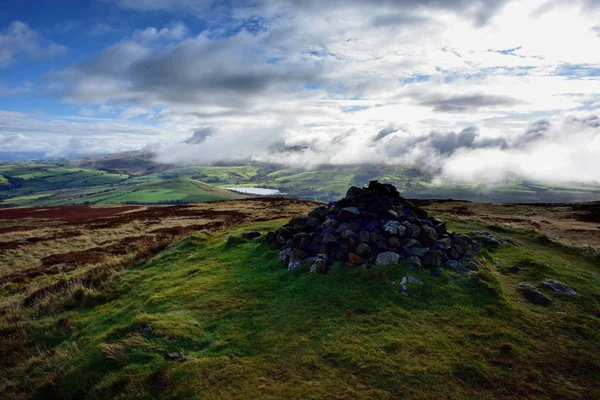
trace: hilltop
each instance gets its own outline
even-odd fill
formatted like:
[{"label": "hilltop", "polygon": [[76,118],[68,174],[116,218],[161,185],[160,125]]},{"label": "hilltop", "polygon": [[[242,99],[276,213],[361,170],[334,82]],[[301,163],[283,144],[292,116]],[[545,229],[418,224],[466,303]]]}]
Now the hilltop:
[{"label": "hilltop", "polygon": [[[482,399],[595,398],[600,397],[600,275],[597,249],[578,247],[562,239],[575,239],[569,229],[597,232],[597,222],[587,208],[517,205],[512,208],[456,202],[424,202],[418,205],[462,235],[484,230],[503,241],[491,242],[476,255],[480,269],[463,274],[446,270],[439,276],[407,264],[376,265],[368,269],[333,264],[327,274],[312,274],[280,264],[278,252],[271,250],[262,238],[299,215],[306,215],[320,203],[280,198],[255,198],[190,205],[156,206],[80,206],[0,209],[0,358],[4,372],[0,381],[0,391],[6,398],[154,398],[158,399],[289,398],[416,398]],[[524,286],[542,295],[546,305],[532,304]],[[560,293],[542,283],[557,282],[577,294]],[[517,221],[510,217],[527,210],[529,215]],[[529,224],[538,220],[549,221],[538,229]]]}]

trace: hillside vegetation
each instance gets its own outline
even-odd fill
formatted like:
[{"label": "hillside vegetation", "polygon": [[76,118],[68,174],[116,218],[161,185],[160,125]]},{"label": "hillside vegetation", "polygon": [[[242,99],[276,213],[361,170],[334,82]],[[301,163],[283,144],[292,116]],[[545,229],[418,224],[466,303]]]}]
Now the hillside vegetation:
[{"label": "hillside vegetation", "polygon": [[[10,398],[121,398],[125,399],[226,398],[365,398],[533,399],[542,398],[590,399],[600,397],[600,260],[592,253],[554,243],[532,231],[485,226],[449,213],[436,215],[449,222],[449,228],[464,233],[484,229],[516,243],[485,248],[479,255],[484,268],[469,277],[448,272],[436,279],[425,270],[410,270],[406,265],[380,266],[367,270],[336,267],[329,275],[289,271],[279,264],[277,253],[268,249],[261,239],[243,240],[241,234],[255,230],[265,233],[282,225],[287,219],[245,222],[221,230],[196,232],[146,261],[140,260],[101,277],[91,274],[49,290],[29,301],[35,286],[23,292],[14,286],[2,289],[2,360],[9,368],[2,379],[0,390]],[[541,289],[552,302],[548,307],[528,303],[515,289],[521,281],[536,285],[547,279],[557,280],[579,292],[575,298]],[[424,283],[409,285],[408,296],[403,296],[397,281],[410,274]],[[252,216],[253,206],[231,201],[226,209],[242,210]]]},{"label": "hillside vegetation", "polygon": [[342,196],[348,187],[354,185],[363,186],[373,179],[393,183],[407,198],[449,198],[478,201],[497,202],[554,202],[600,200],[600,185],[556,184],[515,180],[494,185],[452,184],[436,182],[435,178],[418,167],[374,165],[322,166],[309,170],[295,169],[269,164],[203,166],[179,167],[153,164],[149,158],[119,158],[115,156],[85,163],[78,161],[66,162],[62,165],[36,164],[21,164],[0,166],[0,206],[37,206],[44,205],[138,203],[154,204],[198,202],[232,197],[224,192],[217,193],[215,189],[208,190],[210,194],[205,194],[197,182],[223,188],[230,187],[257,187],[275,189],[291,197],[325,201],[331,201]]},{"label": "hillside vegetation", "polygon": [[190,203],[241,198],[241,195],[186,177],[166,177],[162,179],[137,180],[129,175],[85,168],[46,166],[17,166],[0,166],[0,172],[6,182],[3,186],[0,182],[0,205],[14,206],[82,204],[161,204]]}]

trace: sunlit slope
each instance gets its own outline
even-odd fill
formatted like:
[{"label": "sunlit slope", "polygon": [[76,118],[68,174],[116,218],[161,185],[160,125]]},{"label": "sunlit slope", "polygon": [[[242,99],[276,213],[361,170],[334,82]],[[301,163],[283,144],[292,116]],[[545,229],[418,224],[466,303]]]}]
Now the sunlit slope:
[{"label": "sunlit slope", "polygon": [[202,182],[186,178],[176,178],[151,183],[131,185],[104,193],[84,197],[74,202],[76,204],[88,203],[99,204],[131,204],[190,203],[243,198],[243,196],[224,189],[209,185]]}]

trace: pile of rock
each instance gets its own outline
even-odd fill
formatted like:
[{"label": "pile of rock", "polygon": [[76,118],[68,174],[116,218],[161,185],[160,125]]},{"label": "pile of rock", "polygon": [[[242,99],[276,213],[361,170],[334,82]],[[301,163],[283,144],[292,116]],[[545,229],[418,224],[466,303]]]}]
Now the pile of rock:
[{"label": "pile of rock", "polygon": [[329,266],[336,262],[340,262],[347,266],[362,266],[395,264],[402,260],[414,265],[427,267],[439,273],[442,266],[460,273],[477,270],[479,265],[472,257],[481,248],[480,244],[469,236],[448,232],[445,223],[433,217],[403,198],[393,185],[371,181],[367,188],[351,187],[343,199],[313,209],[308,215],[294,218],[286,225],[267,235],[266,239],[272,249],[280,249],[280,260],[287,264],[289,269],[295,269],[304,265],[313,272],[326,273]]}]

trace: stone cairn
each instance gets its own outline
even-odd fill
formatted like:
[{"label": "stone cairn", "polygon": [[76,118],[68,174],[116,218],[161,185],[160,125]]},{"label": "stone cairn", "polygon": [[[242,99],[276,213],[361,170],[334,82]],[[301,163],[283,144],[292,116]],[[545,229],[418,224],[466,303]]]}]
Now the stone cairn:
[{"label": "stone cairn", "polygon": [[412,266],[431,269],[433,275],[440,275],[443,267],[461,273],[477,270],[480,265],[473,257],[482,246],[469,236],[448,232],[445,222],[429,216],[427,212],[404,199],[393,185],[371,181],[367,188],[351,187],[342,200],[314,208],[307,216],[294,217],[284,226],[266,235],[266,241],[272,249],[280,249],[279,258],[291,270],[304,266],[312,272],[326,273],[332,263],[339,262],[348,267],[354,266],[368,268],[373,265],[391,265],[404,260]]}]

